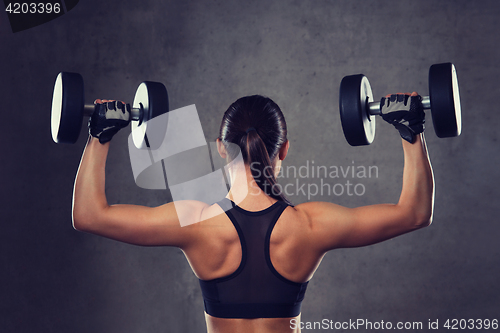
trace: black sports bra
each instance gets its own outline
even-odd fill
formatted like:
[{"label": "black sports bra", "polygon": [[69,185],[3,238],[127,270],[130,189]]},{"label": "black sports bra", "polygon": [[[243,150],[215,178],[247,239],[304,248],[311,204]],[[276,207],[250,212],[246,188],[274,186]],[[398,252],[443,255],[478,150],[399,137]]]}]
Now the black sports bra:
[{"label": "black sports bra", "polygon": [[223,318],[279,318],[294,317],[300,314],[301,306],[308,283],[296,283],[285,278],[276,271],[271,262],[269,248],[271,233],[279,217],[288,205],[282,201],[278,201],[271,206],[261,211],[255,212],[247,211],[237,206],[227,198],[217,203],[224,209],[237,231],[240,240],[242,251],[242,257],[240,265],[236,271],[228,276],[207,281],[200,280],[205,310],[211,316]]}]

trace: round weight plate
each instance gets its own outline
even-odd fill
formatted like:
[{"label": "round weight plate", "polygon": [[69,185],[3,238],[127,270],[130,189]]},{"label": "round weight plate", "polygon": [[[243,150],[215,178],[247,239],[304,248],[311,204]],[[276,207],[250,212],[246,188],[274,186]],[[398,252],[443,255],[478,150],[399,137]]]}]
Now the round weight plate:
[{"label": "round weight plate", "polygon": [[437,136],[441,138],[450,137],[454,137],[460,135],[462,126],[461,115],[461,109],[458,82],[455,67],[452,63],[445,63],[441,64],[436,64],[431,66],[429,72],[429,86],[431,110],[434,128]]},{"label": "round weight plate", "polygon": [[369,114],[368,103],[373,101],[373,96],[370,84],[367,78],[362,74],[347,76],[342,79],[340,86],[339,105],[341,121],[344,134],[349,144],[353,146],[368,145],[372,143],[375,135],[375,116]]},{"label": "round weight plate", "polygon": [[59,143],[76,143],[81,130],[83,118],[84,98],[84,88],[83,79],[81,75],[77,73],[60,72],[57,77],[54,86],[51,115],[51,131],[54,142]]},{"label": "round weight plate", "polygon": [[157,117],[168,112],[169,108],[168,95],[166,88],[162,83],[145,81],[140,84],[136,92],[133,104],[133,108],[143,108],[141,120],[132,122],[132,136],[134,144],[138,149],[142,149],[146,148],[157,149],[161,146],[167,129],[167,117]]}]

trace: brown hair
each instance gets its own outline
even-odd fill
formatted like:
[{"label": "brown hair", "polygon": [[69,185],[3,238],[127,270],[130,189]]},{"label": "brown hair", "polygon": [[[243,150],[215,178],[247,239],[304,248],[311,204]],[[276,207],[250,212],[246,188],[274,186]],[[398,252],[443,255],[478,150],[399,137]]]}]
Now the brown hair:
[{"label": "brown hair", "polygon": [[260,189],[273,198],[290,203],[281,190],[274,175],[274,166],[272,162],[278,155],[280,149],[287,140],[287,132],[286,123],[282,112],[278,105],[269,98],[258,95],[254,95],[240,98],[230,106],[224,114],[219,133],[219,138],[226,148],[230,159],[234,159],[239,152],[231,149],[229,143],[236,144],[241,151],[245,164],[250,165],[252,174]]}]

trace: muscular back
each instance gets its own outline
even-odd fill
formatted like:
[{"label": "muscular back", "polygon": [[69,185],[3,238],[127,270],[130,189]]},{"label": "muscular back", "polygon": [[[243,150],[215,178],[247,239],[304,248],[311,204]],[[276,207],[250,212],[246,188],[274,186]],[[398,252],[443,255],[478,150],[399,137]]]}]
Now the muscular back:
[{"label": "muscular back", "polygon": [[[273,266],[281,275],[292,281],[301,283],[309,280],[319,264],[324,254],[310,244],[314,242],[313,231],[307,215],[296,208],[289,206],[282,214],[278,220],[271,234],[270,243],[270,255]],[[198,240],[188,247],[183,249],[184,253],[197,277],[203,280],[209,280],[226,276],[234,272],[238,267],[241,261],[242,251],[238,233],[228,217],[223,212],[216,204],[206,209],[221,212],[217,216],[188,227],[198,228]],[[268,208],[264,206],[256,211]]]}]

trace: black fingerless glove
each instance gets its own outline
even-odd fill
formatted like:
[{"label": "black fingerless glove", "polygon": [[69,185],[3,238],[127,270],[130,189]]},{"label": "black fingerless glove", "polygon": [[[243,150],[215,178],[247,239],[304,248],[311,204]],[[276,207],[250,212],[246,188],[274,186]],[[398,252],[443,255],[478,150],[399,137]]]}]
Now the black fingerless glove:
[{"label": "black fingerless glove", "polygon": [[411,143],[415,142],[415,136],[424,131],[425,113],[422,104],[422,97],[418,95],[416,96],[412,96],[404,94],[394,94],[389,98],[382,97],[380,104],[381,115],[384,120],[396,127],[402,138]]},{"label": "black fingerless glove", "polygon": [[115,134],[122,128],[127,126],[130,122],[130,105],[118,101],[114,101],[95,105],[95,109],[89,121],[89,133],[94,137],[98,138],[100,143],[103,144],[110,141]]}]

